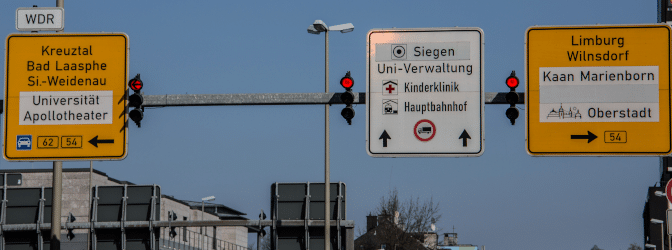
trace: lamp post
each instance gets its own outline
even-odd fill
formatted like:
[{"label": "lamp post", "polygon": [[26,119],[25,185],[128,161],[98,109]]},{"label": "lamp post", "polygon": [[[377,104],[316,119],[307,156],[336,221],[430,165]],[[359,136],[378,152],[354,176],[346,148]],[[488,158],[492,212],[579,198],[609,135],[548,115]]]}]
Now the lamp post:
[{"label": "lamp post", "polygon": [[652,223],[656,224],[660,224],[661,226],[661,249],[664,249],[664,221],[656,219],[651,218],[650,221]]},{"label": "lamp post", "polygon": [[[325,233],[325,250],[330,250],[330,218],[329,214],[330,198],[330,168],[329,161],[330,163],[329,145],[329,104],[325,104],[325,185],[325,223],[324,227]],[[329,27],[321,20],[317,20],[307,28],[308,33],[319,35],[323,31],[325,35],[325,93],[329,93],[329,31],[339,31],[342,33],[347,33],[354,30],[354,26],[350,23],[342,24]]]},{"label": "lamp post", "polygon": [[[215,200],[215,196],[210,196],[202,198],[202,207],[201,220],[204,220],[204,202],[207,201],[211,201]],[[204,232],[203,227],[201,227],[201,233],[203,238],[202,249],[205,249],[206,240],[205,236],[207,236],[207,230],[205,230]]]}]

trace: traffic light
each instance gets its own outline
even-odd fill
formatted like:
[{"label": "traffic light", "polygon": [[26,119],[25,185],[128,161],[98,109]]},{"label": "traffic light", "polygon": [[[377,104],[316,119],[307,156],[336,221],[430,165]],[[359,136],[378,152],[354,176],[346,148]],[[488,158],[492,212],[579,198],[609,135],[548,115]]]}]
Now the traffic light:
[{"label": "traffic light", "polygon": [[170,222],[175,221],[177,218],[177,216],[175,212],[173,211],[169,211],[168,213],[169,225],[170,231],[169,229],[169,234],[170,238],[175,238],[175,237],[177,234],[175,228],[176,230],[176,227],[170,225]]},{"label": "traffic light", "polygon": [[518,87],[519,83],[519,79],[515,76],[515,71],[512,71],[511,75],[506,79],[506,85],[510,88],[510,92],[506,94],[505,98],[507,102],[511,105],[506,111],[506,115],[508,119],[510,119],[512,125],[515,125],[515,120],[519,117],[519,112],[515,106],[519,99],[518,95],[515,91],[516,87]]},{"label": "traffic light", "polygon": [[347,90],[339,96],[341,100],[346,106],[341,112],[341,114],[346,120],[350,126],[351,122],[355,115],[355,112],[351,105],[354,101],[355,96],[351,89],[354,85],[354,81],[350,74],[349,70],[344,77],[340,80],[340,84]]},{"label": "traffic light", "polygon": [[141,127],[141,121],[143,117],[144,108],[142,106],[144,100],[143,95],[139,92],[143,87],[143,83],[140,78],[140,74],[137,74],[134,78],[129,81],[128,86],[135,92],[129,96],[129,107],[134,107],[134,109],[129,111],[129,117],[135,122],[138,127]]}]

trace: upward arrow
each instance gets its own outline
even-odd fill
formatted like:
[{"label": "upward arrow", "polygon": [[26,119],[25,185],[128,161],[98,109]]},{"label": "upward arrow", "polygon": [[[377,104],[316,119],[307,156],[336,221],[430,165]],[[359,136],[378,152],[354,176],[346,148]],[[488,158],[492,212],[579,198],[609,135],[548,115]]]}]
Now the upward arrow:
[{"label": "upward arrow", "polygon": [[383,141],[383,147],[387,147],[387,140],[392,138],[388,134],[385,129],[378,140],[382,139]]},{"label": "upward arrow", "polygon": [[458,139],[462,139],[463,141],[463,147],[467,147],[467,139],[471,139],[471,138],[467,132],[466,129],[462,132],[462,133]]}]

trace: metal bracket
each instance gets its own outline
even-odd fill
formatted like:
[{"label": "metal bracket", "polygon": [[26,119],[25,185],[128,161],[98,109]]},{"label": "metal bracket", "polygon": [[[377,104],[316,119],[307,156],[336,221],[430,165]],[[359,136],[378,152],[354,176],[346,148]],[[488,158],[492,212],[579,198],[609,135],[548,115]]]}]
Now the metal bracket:
[{"label": "metal bracket", "polygon": [[124,250],[126,249],[126,243],[125,224],[126,220],[127,202],[128,196],[127,189],[128,185],[124,184],[123,188],[122,207],[122,212],[120,224],[121,236],[121,249]]},{"label": "metal bracket", "polygon": [[336,222],[337,230],[337,242],[338,250],[341,250],[341,219],[342,221],[341,214],[341,209],[342,189],[342,182],[339,182],[337,187],[338,191],[337,202],[336,206],[337,208],[337,218]]},{"label": "metal bracket", "polygon": [[154,233],[154,221],[159,218],[155,218],[156,210],[156,200],[157,196],[156,194],[157,186],[155,183],[152,187],[152,194],[150,208],[149,228],[150,236],[150,249],[153,250],[158,250],[156,245],[156,241]]},{"label": "metal bracket", "polygon": [[98,194],[98,185],[96,185],[94,194],[96,194],[92,197],[91,218],[90,228],[91,242],[91,248],[92,250],[96,250],[97,243],[97,239],[95,231],[95,225],[97,220],[97,216],[98,200],[99,199]]},{"label": "metal bracket", "polygon": [[[37,239],[38,245],[38,250],[42,250],[43,246],[43,241],[41,233],[40,227],[43,222],[44,212],[44,205],[45,197],[44,199],[45,188],[41,186],[41,197],[39,201],[38,216],[36,223],[36,230],[38,241]],[[50,245],[55,243],[50,241]],[[53,193],[53,189],[52,187],[52,191]]]},{"label": "metal bracket", "polygon": [[7,173],[4,174],[3,190],[2,203],[2,207],[0,213],[0,250],[4,250],[5,248],[5,244],[4,225],[6,224],[6,220],[7,198]]},{"label": "metal bracket", "polygon": [[310,197],[311,199],[310,192],[310,182],[306,182],[306,193],[305,197],[306,201],[306,205],[304,221],[304,240],[306,248],[306,250],[309,250],[310,248],[309,240],[310,238],[308,222],[310,219]]},{"label": "metal bracket", "polygon": [[45,197],[44,199],[44,187],[41,187],[41,197],[39,201],[38,210],[38,217],[36,223],[37,228],[36,232],[39,234],[41,233],[39,228],[43,222],[44,206]]},{"label": "metal bracket", "polygon": [[278,239],[277,232],[277,223],[278,217],[277,213],[278,207],[278,201],[279,197],[278,190],[279,187],[277,181],[275,184],[274,182],[275,188],[275,193],[273,199],[273,211],[271,212],[272,228],[272,236],[270,237],[273,237],[272,242],[273,244],[272,249],[277,249],[277,243]]}]

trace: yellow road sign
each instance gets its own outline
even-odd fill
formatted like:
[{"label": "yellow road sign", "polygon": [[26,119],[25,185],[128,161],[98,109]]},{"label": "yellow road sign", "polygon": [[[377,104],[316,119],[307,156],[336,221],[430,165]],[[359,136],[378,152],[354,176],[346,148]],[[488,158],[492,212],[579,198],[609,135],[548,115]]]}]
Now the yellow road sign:
[{"label": "yellow road sign", "polygon": [[526,33],[526,133],[528,153],[535,156],[554,155],[666,155],[672,153],[670,113],[670,27],[666,25],[647,25],[544,27],[530,27]]},{"label": "yellow road sign", "polygon": [[5,112],[4,125],[3,156],[8,160],[40,161],[65,160],[121,160],[127,155],[126,104],[126,83],[128,71],[128,36],[122,33],[76,34],[66,33],[54,34],[11,34],[6,39],[4,108]]}]

